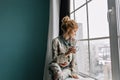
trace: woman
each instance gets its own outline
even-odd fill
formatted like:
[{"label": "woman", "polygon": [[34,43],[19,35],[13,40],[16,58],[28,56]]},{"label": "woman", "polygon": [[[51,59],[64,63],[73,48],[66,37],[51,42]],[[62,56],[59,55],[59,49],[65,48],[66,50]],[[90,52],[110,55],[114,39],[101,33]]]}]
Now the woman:
[{"label": "woman", "polygon": [[72,77],[73,78],[78,79],[78,77],[76,73],[75,66],[76,66],[75,57],[76,53],[75,55],[76,51],[75,46],[76,42],[75,38],[77,30],[78,30],[78,26],[76,22],[73,20],[72,20],[67,16],[65,16],[62,20],[62,24],[61,26],[63,33],[62,35],[54,39],[53,38],[52,45],[52,61],[49,66],[49,70],[53,80],[64,80],[68,77]]}]

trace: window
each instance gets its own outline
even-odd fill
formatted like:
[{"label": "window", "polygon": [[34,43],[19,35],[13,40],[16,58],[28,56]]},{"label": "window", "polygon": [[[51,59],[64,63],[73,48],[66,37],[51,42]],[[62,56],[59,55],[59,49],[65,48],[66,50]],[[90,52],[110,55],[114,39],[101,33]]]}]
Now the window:
[{"label": "window", "polygon": [[77,33],[77,37],[78,42],[77,47],[78,45],[80,49],[79,50],[77,53],[78,68],[79,72],[86,74],[98,79],[99,80],[112,80],[112,74],[111,70],[112,70],[111,64],[110,43],[109,31],[109,27],[107,19],[107,11],[108,9],[107,0],[70,0],[70,16],[71,18],[76,20],[78,24],[79,28],[78,32]]}]

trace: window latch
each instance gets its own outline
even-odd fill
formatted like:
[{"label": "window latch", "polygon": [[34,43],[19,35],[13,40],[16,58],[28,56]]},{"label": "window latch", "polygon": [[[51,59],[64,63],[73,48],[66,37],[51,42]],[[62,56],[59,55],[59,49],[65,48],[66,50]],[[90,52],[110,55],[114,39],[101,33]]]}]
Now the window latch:
[{"label": "window latch", "polygon": [[111,22],[114,18],[114,7],[110,8],[112,9],[108,9],[107,16],[108,22]]}]

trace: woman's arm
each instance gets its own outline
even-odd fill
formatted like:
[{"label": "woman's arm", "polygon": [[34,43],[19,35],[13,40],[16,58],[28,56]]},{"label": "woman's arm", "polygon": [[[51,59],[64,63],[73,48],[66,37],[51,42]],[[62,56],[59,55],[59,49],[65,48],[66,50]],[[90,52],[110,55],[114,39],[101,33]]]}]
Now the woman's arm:
[{"label": "woman's arm", "polygon": [[52,59],[55,59],[57,57],[58,53],[58,40],[56,38],[52,40]]},{"label": "woman's arm", "polygon": [[75,59],[76,57],[74,53],[73,56],[71,63],[71,67],[73,74],[75,72],[76,74],[76,66],[77,64]]},{"label": "woman's arm", "polygon": [[73,47],[71,47],[65,54],[66,57],[70,55],[71,53],[74,54],[76,53],[76,49]]},{"label": "woman's arm", "polygon": [[77,79],[79,79],[78,74],[77,70],[78,72],[77,68],[77,64],[75,59],[75,55],[73,54],[74,57],[71,64],[72,65],[71,68],[72,72],[71,70],[71,77]]},{"label": "woman's arm", "polygon": [[[76,48],[75,51],[72,55],[72,59],[71,64],[72,73],[77,73],[77,69],[76,71],[77,67],[76,56]],[[76,46],[77,41],[74,39],[74,46]]]},{"label": "woman's arm", "polygon": [[52,59],[54,59],[58,57],[58,53],[60,57],[61,55],[66,57],[70,55],[71,53],[75,53],[76,51],[76,49],[72,48],[71,48],[64,54],[59,54],[59,41],[57,38],[53,39],[52,44]]},{"label": "woman's arm", "polygon": [[[60,56],[64,56],[65,57],[66,56],[67,57],[71,52],[72,51],[68,51],[64,54],[60,54],[59,51],[60,53],[59,49],[60,51],[59,47],[59,43],[60,44],[58,39],[56,37],[54,40],[53,38],[52,45],[52,59],[60,58]],[[59,55],[58,56],[58,54],[59,54]]]}]

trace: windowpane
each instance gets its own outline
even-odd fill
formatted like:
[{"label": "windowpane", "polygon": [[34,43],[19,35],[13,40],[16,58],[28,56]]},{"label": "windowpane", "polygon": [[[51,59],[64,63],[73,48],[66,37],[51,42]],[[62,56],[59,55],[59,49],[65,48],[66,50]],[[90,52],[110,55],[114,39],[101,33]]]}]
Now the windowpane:
[{"label": "windowpane", "polygon": [[75,9],[76,9],[82,5],[87,1],[85,0],[70,0],[70,12],[74,11],[74,7],[73,9],[74,5],[73,7],[75,1]]},{"label": "windowpane", "polygon": [[70,18],[74,20],[74,13],[72,14],[70,14]]},{"label": "windowpane", "polygon": [[79,10],[75,12],[75,19],[77,22],[79,26],[79,31],[77,32],[81,34],[78,35],[82,36],[77,38],[83,39],[87,39],[88,38],[87,29],[87,21],[86,10],[86,6],[83,7],[79,9]]},{"label": "windowpane", "polygon": [[70,0],[70,12],[74,11],[73,10],[73,0]]},{"label": "windowpane", "polygon": [[77,44],[78,48],[79,46],[79,51],[77,51],[76,55],[77,53],[77,59],[78,71],[84,73],[84,74],[88,74],[89,68],[89,61],[88,48],[88,42],[86,41],[78,41]]},{"label": "windowpane", "polygon": [[75,9],[76,9],[86,3],[86,0],[75,0]]},{"label": "windowpane", "polygon": [[88,4],[89,21],[89,24],[90,38],[100,37],[109,36],[109,28],[107,18],[107,10],[108,12],[107,4],[107,0],[93,0],[89,3]]},{"label": "windowpane", "polygon": [[111,71],[111,64],[110,49],[110,44],[109,39],[104,39],[102,40],[94,40],[90,41],[90,74],[96,77],[97,78],[99,79],[97,80],[112,80],[111,76],[112,78]]}]

